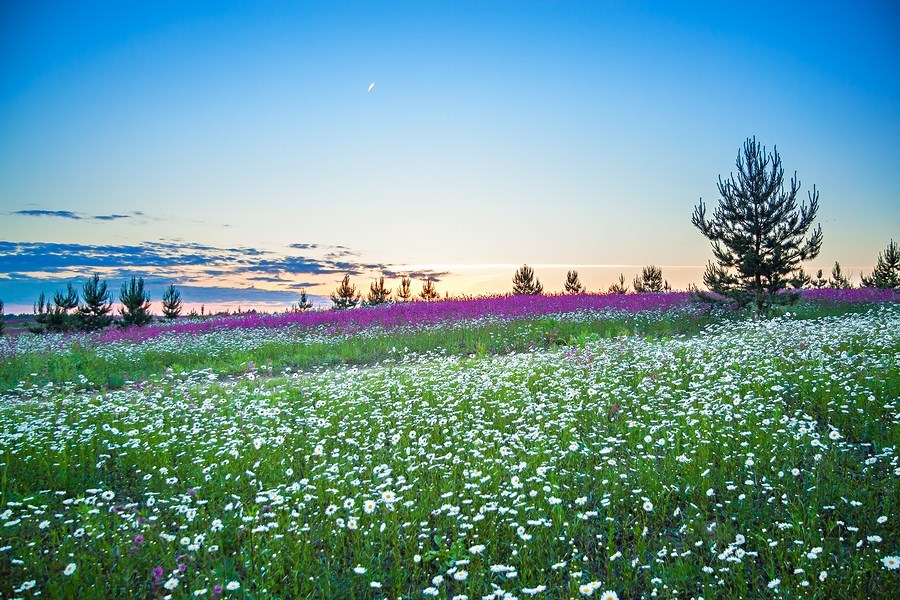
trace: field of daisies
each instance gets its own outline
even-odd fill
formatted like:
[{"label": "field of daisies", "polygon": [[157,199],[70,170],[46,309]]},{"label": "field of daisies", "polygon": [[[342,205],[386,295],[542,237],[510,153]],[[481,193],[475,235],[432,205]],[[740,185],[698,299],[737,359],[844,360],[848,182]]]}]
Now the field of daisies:
[{"label": "field of daisies", "polygon": [[545,311],[454,313],[447,319],[389,315],[352,326],[295,321],[164,327],[134,336],[21,336],[2,340],[0,360],[0,598],[71,598],[588,598],[897,598],[900,585],[900,303],[805,304],[759,321],[708,311],[671,294],[646,306],[554,306]]}]

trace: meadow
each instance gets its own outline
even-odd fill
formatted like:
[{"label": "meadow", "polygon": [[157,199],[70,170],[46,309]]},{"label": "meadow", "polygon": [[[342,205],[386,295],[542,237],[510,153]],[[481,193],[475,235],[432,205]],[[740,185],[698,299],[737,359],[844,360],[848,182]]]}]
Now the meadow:
[{"label": "meadow", "polygon": [[892,598],[900,588],[900,308],[889,292],[821,290],[769,319],[755,320],[693,304],[685,294],[508,298],[423,303],[350,311],[245,316],[91,334],[5,337],[0,342],[0,591],[2,597],[103,598],[585,598]]}]

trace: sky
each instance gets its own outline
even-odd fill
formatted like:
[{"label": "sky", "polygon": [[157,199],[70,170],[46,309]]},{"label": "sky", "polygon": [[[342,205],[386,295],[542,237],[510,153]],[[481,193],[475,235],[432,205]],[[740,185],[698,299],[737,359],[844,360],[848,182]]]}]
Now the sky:
[{"label": "sky", "polygon": [[798,173],[803,199],[815,183],[825,244],[806,270],[829,269],[836,259],[858,279],[900,229],[900,5],[895,2],[537,2],[525,0],[469,2],[0,2],[0,295],[9,312],[30,311],[35,298],[98,272],[116,287],[128,276],[144,276],[155,301],[169,282],[178,285],[187,304],[277,310],[297,301],[300,288],[325,299],[345,273],[363,290],[382,273],[391,287],[401,275],[434,278],[439,293],[507,293],[516,267],[531,264],[548,292],[562,289],[566,270],[575,267],[590,291],[605,290],[621,272],[630,280],[643,265],[657,264],[675,288],[698,282],[713,252],[689,219],[701,197],[711,209],[719,198],[715,183],[733,172],[738,149],[750,135],[780,154],[787,174]]}]

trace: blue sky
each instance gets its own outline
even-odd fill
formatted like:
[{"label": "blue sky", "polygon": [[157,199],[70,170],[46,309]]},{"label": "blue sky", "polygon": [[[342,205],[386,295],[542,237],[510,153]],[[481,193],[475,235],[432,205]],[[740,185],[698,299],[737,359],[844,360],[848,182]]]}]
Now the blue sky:
[{"label": "blue sky", "polygon": [[[749,135],[779,149],[788,173],[797,171],[806,191],[817,184],[825,240],[821,255],[806,268],[829,268],[835,259],[859,274],[900,229],[900,10],[895,3],[656,3],[606,2],[348,3],[344,2],[78,3],[34,3],[0,6],[0,242],[0,295],[10,306],[29,306],[41,289],[51,292],[61,282],[98,271],[116,281],[133,272],[159,283],[188,286],[196,302],[287,305],[302,286],[325,296],[346,271],[362,286],[378,273],[436,273],[440,289],[455,292],[507,292],[515,264],[532,263],[548,289],[561,288],[566,267],[577,265],[589,289],[605,288],[622,271],[630,278],[644,263],[661,264],[673,285],[696,282],[712,251],[689,220],[698,198],[715,203],[717,177],[732,172],[738,148]],[[82,264],[39,259],[70,251]],[[202,261],[181,260],[201,248]]]}]

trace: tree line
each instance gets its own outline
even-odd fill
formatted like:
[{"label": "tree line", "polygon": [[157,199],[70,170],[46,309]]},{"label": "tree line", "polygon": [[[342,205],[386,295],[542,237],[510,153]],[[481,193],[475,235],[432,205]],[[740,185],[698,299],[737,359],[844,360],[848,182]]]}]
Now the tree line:
[{"label": "tree line", "polygon": [[[143,277],[133,277],[121,287],[118,298],[121,305],[119,321],[115,319],[112,309],[112,294],[107,284],[96,274],[82,285],[80,296],[72,282],[49,298],[42,292],[34,306],[34,321],[26,325],[32,333],[100,330],[115,324],[121,327],[146,325],[154,319],[150,311],[150,294],[145,290]],[[396,291],[387,287],[383,275],[373,281],[365,298],[355,285],[351,284],[349,273],[330,296],[333,310],[378,306],[392,302],[433,301],[441,299],[432,279],[423,280],[419,293],[413,294],[411,277],[402,277]],[[761,292],[770,296],[763,304],[771,306],[776,300],[789,301],[795,299],[790,293],[774,296],[774,291],[812,289],[850,289],[852,273],[845,273],[837,260],[827,278],[820,268],[813,278],[798,267],[777,283],[783,284],[780,288],[770,282]],[[883,289],[900,289],[900,245],[891,240],[885,250],[879,253],[873,273],[861,276],[862,286]],[[628,284],[623,274],[604,291],[611,294],[671,292],[671,287],[658,266],[648,265]],[[714,292],[726,298],[736,298],[739,304],[748,305],[757,296],[735,282],[733,288],[723,287],[716,266],[709,263],[703,281]],[[544,287],[532,268],[526,264],[516,271],[512,280],[512,295],[539,295],[544,293]],[[172,320],[181,316],[183,304],[179,290],[172,283],[161,296],[163,319]],[[581,282],[578,271],[573,269],[567,272],[563,287],[565,294],[579,294],[588,292]],[[301,311],[312,309],[313,305],[304,289],[292,310]],[[4,303],[0,299],[0,335],[4,332]],[[710,297],[692,286],[691,290],[704,300]],[[189,316],[200,316],[193,310]]]},{"label": "tree line", "polygon": [[[355,284],[351,284],[348,273],[330,296],[333,310],[341,310],[359,307],[373,307],[393,302],[432,301],[442,299],[431,279],[423,280],[420,292],[414,295],[411,290],[411,278],[402,277],[395,293],[385,285],[385,278],[381,276],[373,281],[365,297]],[[662,268],[654,265],[647,265],[629,284],[623,274],[611,285],[600,293],[618,294],[637,293],[664,293],[674,291],[663,275]],[[892,240],[887,249],[878,255],[878,262],[871,276],[862,276],[862,287],[897,288],[900,283],[900,249]],[[852,273],[845,274],[839,262],[835,261],[830,277],[825,277],[821,268],[813,278],[800,269],[792,273],[788,287],[795,290],[808,289],[849,289],[854,287],[850,280]],[[532,268],[526,264],[515,271],[511,293],[515,295],[540,295],[544,293],[544,287]],[[577,270],[568,270],[563,285],[563,294],[580,294],[590,292],[582,284]],[[293,306],[294,310],[307,310],[314,307],[303,290],[300,301]],[[690,291],[697,291],[692,285]]]},{"label": "tree line", "polygon": [[[48,332],[97,331],[115,324],[120,327],[142,326],[152,322],[154,317],[150,311],[150,297],[142,277],[133,277],[121,286],[118,298],[121,305],[118,321],[113,312],[112,292],[97,273],[83,284],[80,293],[71,282],[64,291],[57,291],[50,299],[42,291],[33,308],[34,320],[26,325],[30,332],[38,334]],[[162,298],[162,311],[165,319],[176,319],[181,313],[183,304],[179,290],[172,284],[164,292]],[[2,315],[2,302],[0,302],[0,315]]]}]

